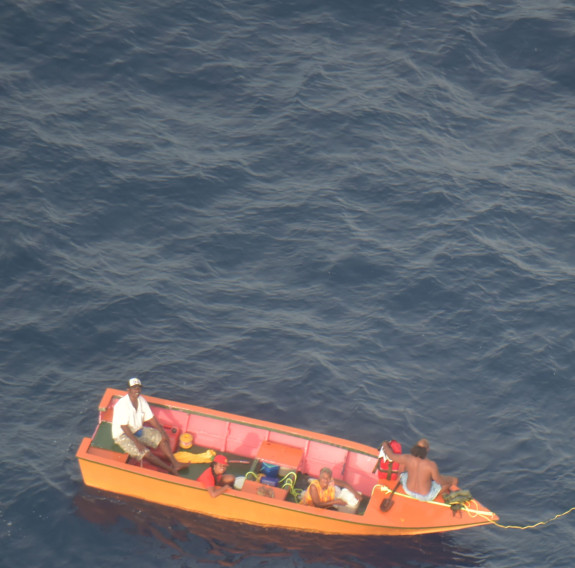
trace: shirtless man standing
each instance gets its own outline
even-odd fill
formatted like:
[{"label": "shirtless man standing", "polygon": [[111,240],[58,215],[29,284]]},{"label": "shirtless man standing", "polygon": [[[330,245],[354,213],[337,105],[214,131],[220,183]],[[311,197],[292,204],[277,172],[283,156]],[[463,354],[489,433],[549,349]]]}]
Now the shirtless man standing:
[{"label": "shirtless man standing", "polygon": [[448,492],[457,486],[459,480],[455,477],[441,475],[435,462],[426,457],[429,450],[429,442],[425,439],[421,439],[411,449],[411,454],[395,454],[387,442],[383,442],[384,451],[390,459],[404,466],[405,470],[400,476],[404,491],[409,495],[421,501],[431,501],[441,492]]}]

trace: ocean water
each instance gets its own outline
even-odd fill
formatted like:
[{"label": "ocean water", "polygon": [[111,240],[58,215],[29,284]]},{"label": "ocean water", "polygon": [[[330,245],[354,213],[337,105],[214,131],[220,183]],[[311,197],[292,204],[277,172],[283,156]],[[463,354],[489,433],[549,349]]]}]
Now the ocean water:
[{"label": "ocean water", "polygon": [[575,235],[575,5],[568,1],[413,0],[308,2],[295,0],[193,1],[5,0],[0,6],[0,378],[2,443],[0,447],[0,566],[11,567],[126,566],[184,568],[202,566],[269,567],[566,567],[574,565],[575,513],[528,530],[485,527],[447,534],[405,538],[339,539],[235,526],[85,489],[74,455],[80,440],[94,430],[99,399],[106,387],[122,387],[129,376],[140,376],[147,393],[332,434],[375,446],[392,436],[408,447],[422,435],[430,439],[432,457],[508,525],[523,526],[547,520],[575,505],[574,407]]}]

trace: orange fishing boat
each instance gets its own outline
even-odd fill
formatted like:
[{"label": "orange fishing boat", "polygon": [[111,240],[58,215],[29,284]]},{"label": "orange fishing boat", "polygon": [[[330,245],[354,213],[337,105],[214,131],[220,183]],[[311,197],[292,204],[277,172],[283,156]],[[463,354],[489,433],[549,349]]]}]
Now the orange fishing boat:
[{"label": "orange fishing boat", "polygon": [[[100,402],[98,424],[91,438],[83,439],[76,453],[85,485],[98,489],[188,511],[236,522],[301,531],[346,535],[410,535],[458,530],[487,524],[499,520],[497,516],[473,499],[456,512],[439,497],[430,502],[422,502],[405,495],[401,487],[394,494],[392,508],[384,512],[380,506],[383,499],[390,496],[395,482],[382,482],[372,473],[378,453],[375,448],[331,436],[150,396],[145,397],[158,420],[169,435],[173,451],[177,452],[181,433],[191,433],[190,465],[178,475],[171,475],[145,461],[134,461],[115,444],[111,436],[111,423],[114,405],[126,392],[107,388]],[[335,479],[344,480],[363,495],[359,503],[339,510],[330,510],[301,505],[298,501],[298,490],[304,489],[310,478],[317,477],[323,466],[331,467]],[[218,497],[213,499],[197,479],[209,464],[201,459],[216,452],[226,455],[231,463],[228,471],[243,481]],[[277,480],[261,474],[262,463],[267,468],[272,464],[279,470]]]}]

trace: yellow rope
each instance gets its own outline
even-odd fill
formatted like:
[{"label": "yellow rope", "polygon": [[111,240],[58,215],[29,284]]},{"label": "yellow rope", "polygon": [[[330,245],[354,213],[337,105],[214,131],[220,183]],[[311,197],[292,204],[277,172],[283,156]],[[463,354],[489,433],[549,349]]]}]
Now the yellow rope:
[{"label": "yellow rope", "polygon": [[[471,517],[476,516],[492,516],[495,514],[490,511],[479,511],[477,508],[477,503],[474,498],[469,503],[474,503],[475,507],[474,509],[470,509],[467,505],[462,505],[461,510],[465,510],[469,513]],[[427,501],[426,503],[437,506],[450,508],[452,506],[446,503],[435,501]],[[386,493],[390,494],[392,491],[389,487],[377,484],[376,484],[372,491],[372,497],[374,488],[378,488]],[[411,496],[404,493],[395,493],[398,497],[419,501],[417,498]]]},{"label": "yellow rope", "polygon": [[297,473],[294,471],[289,471],[284,477],[279,480],[278,485],[283,489],[287,490],[292,496],[296,502],[300,501],[303,490],[294,488],[297,477]]},{"label": "yellow rope", "polygon": [[552,518],[545,521],[541,521],[537,523],[530,525],[523,526],[511,525],[503,525],[491,520],[489,522],[501,528],[508,529],[516,529],[521,530],[532,529],[541,526],[545,525],[556,520],[561,517],[565,516],[575,510],[575,507],[573,507],[568,510],[562,513],[556,515]]},{"label": "yellow rope", "polygon": [[[481,516],[488,522],[500,528],[509,529],[525,530],[534,528],[548,524],[560,518],[569,514],[575,510],[575,506],[562,513],[555,515],[553,518],[530,525],[523,526],[515,525],[503,525],[488,517],[495,513],[480,511],[477,508],[477,503],[474,499],[469,502],[469,505],[462,505],[461,510],[465,510],[471,517],[476,516]],[[386,493],[391,493],[392,491],[389,487],[376,484],[372,491],[372,496],[375,489],[377,488]],[[435,505],[450,507],[448,504],[435,501],[428,502]],[[398,496],[413,499],[413,497],[402,493]],[[469,507],[473,504],[474,508]]]},{"label": "yellow rope", "polygon": [[258,474],[253,471],[248,471],[246,474],[246,479],[255,480],[253,481],[259,482],[260,480],[263,476],[264,475],[260,473]]}]

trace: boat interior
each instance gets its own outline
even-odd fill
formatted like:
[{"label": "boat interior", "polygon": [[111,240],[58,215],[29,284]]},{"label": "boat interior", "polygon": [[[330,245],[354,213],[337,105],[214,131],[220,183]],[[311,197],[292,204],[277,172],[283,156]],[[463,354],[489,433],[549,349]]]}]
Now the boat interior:
[{"label": "boat interior", "polygon": [[[179,436],[186,431],[193,435],[193,446],[185,451],[199,455],[209,450],[225,455],[230,463],[227,471],[243,481],[240,490],[289,501],[296,502],[302,491],[306,489],[310,479],[318,476],[322,467],[330,467],[335,480],[343,480],[365,495],[369,496],[376,481],[371,471],[373,467],[373,456],[330,443],[231,419],[155,404],[148,399],[153,412],[168,435],[173,453],[179,451]],[[116,395],[112,397],[105,408],[100,408],[100,419],[87,452],[120,462],[157,470],[155,466],[147,461],[133,460],[116,445],[111,436],[111,423],[114,405],[120,397]],[[208,465],[209,459],[201,463],[192,463],[178,475],[195,481]],[[350,513],[363,514],[370,499],[364,497],[357,506],[345,510]]]}]

